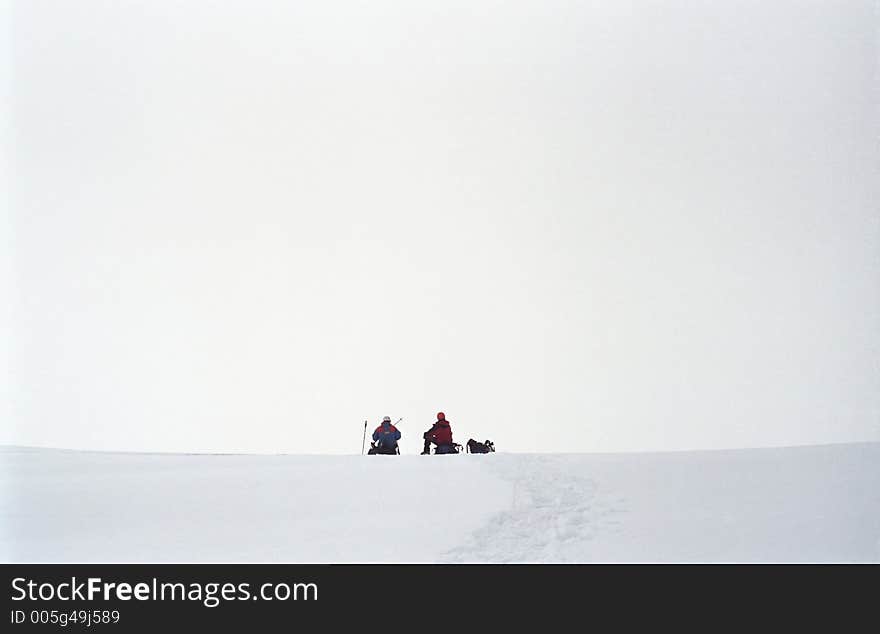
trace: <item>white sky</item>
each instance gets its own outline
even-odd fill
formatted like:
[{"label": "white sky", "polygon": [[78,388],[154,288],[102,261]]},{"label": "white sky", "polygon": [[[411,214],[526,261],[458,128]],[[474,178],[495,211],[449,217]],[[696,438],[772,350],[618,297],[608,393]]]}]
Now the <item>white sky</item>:
[{"label": "white sky", "polygon": [[878,79],[880,17],[873,1],[615,2],[395,0],[298,2],[27,1],[3,4],[2,123],[7,202],[0,224],[5,306],[0,310],[5,366],[0,442],[78,448],[174,451],[360,452],[363,421],[402,417],[403,451],[413,453],[438,409],[447,412],[458,441],[491,438],[505,451],[605,451],[736,447],[880,439],[880,127]]}]

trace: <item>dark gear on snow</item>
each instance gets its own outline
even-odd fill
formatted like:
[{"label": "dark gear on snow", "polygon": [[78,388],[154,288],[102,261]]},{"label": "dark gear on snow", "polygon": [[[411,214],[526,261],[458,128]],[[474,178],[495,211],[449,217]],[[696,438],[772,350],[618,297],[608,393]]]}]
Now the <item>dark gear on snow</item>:
[{"label": "dark gear on snow", "polygon": [[486,440],[482,443],[478,442],[470,438],[466,445],[468,453],[489,453],[495,451],[494,445],[491,440]]}]

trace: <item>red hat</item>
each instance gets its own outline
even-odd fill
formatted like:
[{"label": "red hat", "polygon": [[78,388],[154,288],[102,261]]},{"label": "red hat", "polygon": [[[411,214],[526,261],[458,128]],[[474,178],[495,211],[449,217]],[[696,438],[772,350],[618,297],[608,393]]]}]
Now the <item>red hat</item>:
[{"label": "red hat", "polygon": [[443,412],[439,412],[437,415],[437,419],[440,420],[445,420],[445,415]]}]

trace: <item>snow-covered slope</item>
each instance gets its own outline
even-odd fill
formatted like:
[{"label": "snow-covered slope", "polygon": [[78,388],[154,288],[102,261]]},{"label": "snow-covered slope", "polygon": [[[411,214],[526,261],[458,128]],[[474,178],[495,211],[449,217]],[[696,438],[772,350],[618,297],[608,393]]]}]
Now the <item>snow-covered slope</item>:
[{"label": "snow-covered slope", "polygon": [[789,448],[650,454],[505,454],[445,456],[181,455],[94,453],[9,447],[0,450],[0,561],[514,562],[672,561],[880,561],[880,443]]}]

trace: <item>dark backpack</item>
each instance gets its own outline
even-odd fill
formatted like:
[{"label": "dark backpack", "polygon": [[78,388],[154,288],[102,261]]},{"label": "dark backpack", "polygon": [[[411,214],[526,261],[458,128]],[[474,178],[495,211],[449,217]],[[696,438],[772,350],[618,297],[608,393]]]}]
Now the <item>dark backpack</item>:
[{"label": "dark backpack", "polygon": [[489,453],[495,451],[494,445],[491,440],[486,440],[482,443],[476,441],[472,439],[470,439],[467,444],[467,451],[470,453]]},{"label": "dark backpack", "polygon": [[371,442],[371,446],[367,453],[370,455],[399,455],[400,453],[399,447],[396,443],[393,447],[389,447],[385,445],[378,445],[374,442]]}]

